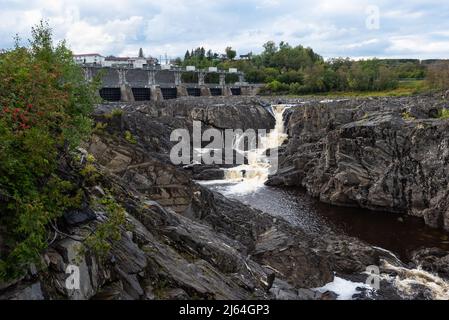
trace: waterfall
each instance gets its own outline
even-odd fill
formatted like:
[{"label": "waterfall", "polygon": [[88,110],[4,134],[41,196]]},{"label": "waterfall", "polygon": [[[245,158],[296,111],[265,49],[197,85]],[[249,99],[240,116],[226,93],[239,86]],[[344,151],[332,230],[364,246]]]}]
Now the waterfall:
[{"label": "waterfall", "polygon": [[[244,144],[245,136],[236,137],[233,149],[245,156],[247,160],[247,164],[240,165],[236,167],[225,170],[225,180],[228,182],[234,182],[237,183],[227,188],[226,194],[253,192],[264,185],[267,180],[270,173],[270,169],[275,165],[277,165],[277,157],[273,157],[267,156],[267,151],[281,146],[288,136],[285,132],[283,114],[291,106],[287,105],[273,105],[272,108],[275,119],[275,127],[265,136],[261,136],[255,149],[246,150],[242,144]],[[273,161],[276,161],[274,165]]]},{"label": "waterfall", "polygon": [[449,282],[432,273],[425,271],[420,267],[413,269],[409,269],[402,267],[395,266],[385,261],[383,266],[386,270],[393,271],[397,275],[392,277],[384,275],[384,279],[392,282],[404,298],[409,299],[414,297],[420,291],[427,290],[430,299],[435,300],[449,300]]}]

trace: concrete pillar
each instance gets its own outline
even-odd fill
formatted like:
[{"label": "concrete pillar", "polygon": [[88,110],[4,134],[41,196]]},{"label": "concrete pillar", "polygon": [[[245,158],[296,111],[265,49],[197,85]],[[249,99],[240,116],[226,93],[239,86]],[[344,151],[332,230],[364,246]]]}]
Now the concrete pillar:
[{"label": "concrete pillar", "polygon": [[148,86],[151,86],[156,84],[155,76],[156,72],[153,70],[149,70],[148,73]]},{"label": "concrete pillar", "polygon": [[126,70],[124,69],[119,69],[117,70],[119,79],[119,84],[120,86],[125,85],[126,85]]},{"label": "concrete pillar", "polygon": [[211,96],[211,93],[209,87],[203,85],[203,86],[200,87],[201,92],[201,96]]},{"label": "concrete pillar", "polygon": [[177,95],[178,99],[180,97],[184,97],[188,96],[188,94],[187,87],[182,85],[178,85],[177,88]]},{"label": "concrete pillar", "polygon": [[242,86],[241,89],[241,95],[248,96],[255,96],[260,93],[260,87],[256,86]]},{"label": "concrete pillar", "polygon": [[245,81],[244,75],[245,74],[241,73],[239,75],[239,81],[240,83],[244,83]]},{"label": "concrete pillar", "polygon": [[133,102],[135,101],[132,89],[129,85],[125,85],[125,84],[120,86],[121,96],[121,101],[126,102]]},{"label": "concrete pillar", "polygon": [[83,68],[84,73],[84,77],[87,82],[91,82],[93,78],[92,73],[92,69],[88,67],[84,67],[86,68]]},{"label": "concrete pillar", "polygon": [[220,73],[219,76],[219,85],[221,86],[225,86],[226,84],[226,74],[224,73]]},{"label": "concrete pillar", "polygon": [[222,95],[226,97],[231,96],[232,96],[232,92],[229,86],[223,86],[222,91]]},{"label": "concrete pillar", "polygon": [[174,72],[175,80],[175,85],[177,86],[181,85],[182,81],[182,72],[180,71],[176,71]]},{"label": "concrete pillar", "polygon": [[243,86],[245,87],[241,87],[241,94],[245,96],[252,96],[252,91],[253,91],[251,87],[249,86]]},{"label": "concrete pillar", "polygon": [[151,87],[151,101],[160,101],[164,100],[163,97],[161,89],[159,86],[154,85],[152,86]]},{"label": "concrete pillar", "polygon": [[199,72],[198,77],[198,84],[201,86],[205,85],[205,79],[206,73],[204,72]]}]

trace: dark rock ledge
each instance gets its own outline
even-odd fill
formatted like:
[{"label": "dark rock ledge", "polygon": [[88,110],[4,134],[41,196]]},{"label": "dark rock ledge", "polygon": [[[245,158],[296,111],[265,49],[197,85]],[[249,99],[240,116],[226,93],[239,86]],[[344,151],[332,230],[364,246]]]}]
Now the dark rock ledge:
[{"label": "dark rock ledge", "polygon": [[[173,128],[185,127],[194,117],[217,127],[234,125],[266,127],[273,122],[266,110],[253,101],[240,102],[234,109],[237,113],[228,119],[221,106],[198,106],[190,100],[159,105],[136,105],[124,107],[122,113],[109,113],[117,105],[98,108],[96,119],[108,125],[97,131],[81,153],[84,160],[88,153],[95,157],[98,176],[95,185],[84,185],[89,201],[81,211],[68,213],[58,224],[63,231],[42,255],[42,267],[31,266],[24,277],[0,285],[0,299],[331,299],[336,297],[330,293],[321,294],[311,290],[333,280],[335,272],[347,277],[359,275],[369,265],[379,265],[382,259],[392,259],[387,253],[375,249],[354,238],[329,233],[318,238],[292,227],[281,219],[276,219],[202,187],[192,182],[192,173],[171,165],[166,155],[170,147],[169,134]],[[107,191],[111,193],[119,204],[126,210],[126,224],[121,229],[121,239],[112,243],[110,254],[100,260],[88,250],[81,250],[85,243],[76,240],[84,237],[92,230],[106,221],[105,209],[96,200],[103,197]],[[80,266],[81,290],[69,290],[65,287],[66,269],[69,264]],[[289,131],[293,137],[299,129],[293,125],[298,116],[293,114]],[[79,175],[75,168],[61,164],[72,178]],[[248,122],[247,114],[260,113],[255,124]],[[436,267],[444,266],[443,259]],[[129,131],[135,139],[129,139]]]}]

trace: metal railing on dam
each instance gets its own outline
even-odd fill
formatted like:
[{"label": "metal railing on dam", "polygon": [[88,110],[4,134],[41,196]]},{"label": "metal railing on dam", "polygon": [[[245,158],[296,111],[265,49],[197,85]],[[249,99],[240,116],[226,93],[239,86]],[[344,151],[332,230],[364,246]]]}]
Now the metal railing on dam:
[{"label": "metal railing on dam", "polygon": [[126,102],[139,101],[156,101],[186,96],[209,96],[256,95],[262,85],[251,84],[245,83],[244,73],[237,71],[209,70],[190,70],[185,68],[175,67],[170,69],[166,69],[155,66],[138,69],[129,67],[105,67],[89,65],[84,65],[83,68],[86,80],[91,81],[98,77],[101,83],[100,95],[104,100],[111,101],[122,101]]}]

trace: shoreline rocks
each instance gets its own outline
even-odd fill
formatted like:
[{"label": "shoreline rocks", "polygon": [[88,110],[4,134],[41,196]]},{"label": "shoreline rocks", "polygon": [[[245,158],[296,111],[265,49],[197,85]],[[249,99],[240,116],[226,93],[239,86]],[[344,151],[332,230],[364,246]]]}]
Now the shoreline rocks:
[{"label": "shoreline rocks", "polygon": [[280,156],[280,169],[277,175],[270,177],[267,185],[304,187],[311,195],[326,203],[342,206],[354,206],[374,210],[401,213],[422,217],[429,226],[449,230],[449,174],[449,121],[436,118],[442,108],[446,107],[447,103],[438,97],[428,96],[418,96],[399,98],[375,98],[320,102],[308,102],[294,109],[288,119],[289,140]]},{"label": "shoreline rocks", "polygon": [[[41,270],[31,268],[25,277],[0,286],[0,299],[221,299],[335,299],[335,295],[328,293],[321,294],[311,288],[321,287],[334,279],[334,273],[356,276],[365,271],[367,266],[380,264],[381,259],[388,259],[389,255],[353,238],[330,233],[318,238],[290,225],[282,219],[277,219],[201,186],[192,181],[193,174],[210,175],[203,171],[185,170],[170,163],[167,153],[171,146],[169,135],[174,128],[183,128],[196,119],[215,127],[232,126],[271,128],[274,121],[266,110],[254,101],[237,104],[235,99],[210,108],[219,100],[207,99],[197,105],[191,99],[160,104],[110,105],[98,107],[95,118],[104,125],[98,127],[85,149],[94,157],[98,176],[95,184],[82,186],[90,201],[69,225],[62,219],[58,222],[65,232],[57,235],[54,242],[42,256],[45,268]],[[100,258],[90,252],[75,250],[84,244],[79,239],[85,237],[86,233],[107,221],[104,208],[95,205],[108,191],[125,211],[126,224],[120,227],[121,239],[111,243],[111,250],[106,257]],[[82,276],[80,292],[74,292],[65,287],[66,271],[69,264],[79,265]],[[297,130],[295,126],[296,112],[291,113],[290,132]],[[232,116],[226,117],[226,103],[234,104]],[[68,167],[71,176],[81,180],[75,169]],[[84,219],[94,215],[96,220]],[[254,118],[246,116],[254,111]]]}]

